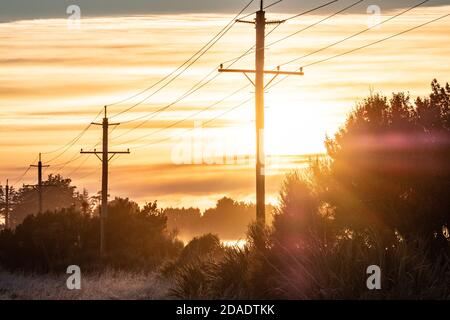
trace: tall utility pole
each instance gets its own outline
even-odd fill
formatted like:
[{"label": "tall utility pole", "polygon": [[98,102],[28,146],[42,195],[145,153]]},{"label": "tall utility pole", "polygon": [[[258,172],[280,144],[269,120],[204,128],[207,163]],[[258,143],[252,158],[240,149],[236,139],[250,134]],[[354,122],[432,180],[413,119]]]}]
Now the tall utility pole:
[{"label": "tall utility pole", "polygon": [[[37,187],[38,193],[38,212],[40,215],[43,211],[43,186],[44,188],[42,181],[42,168],[47,167],[49,167],[49,165],[44,165],[42,164],[41,153],[39,153],[39,160],[37,165],[30,165],[30,167],[36,167],[38,170],[38,184],[33,187]],[[26,185],[29,186],[31,185]]]},{"label": "tall utility pole", "polygon": [[[265,125],[264,114],[264,91],[267,86],[274,81],[277,76],[282,75],[303,75],[303,72],[284,72],[279,70],[279,68],[275,71],[264,71],[265,61],[265,31],[266,25],[275,24],[281,24],[285,20],[275,21],[267,21],[265,15],[263,0],[260,1],[260,9],[256,14],[256,19],[253,21],[247,21],[237,20],[238,22],[254,24],[256,27],[255,65],[255,70],[239,69],[224,69],[222,64],[218,72],[243,73],[255,87],[255,108],[256,142],[256,212],[257,223],[261,226],[265,226],[265,162],[264,139],[264,129]],[[270,74],[274,77],[265,85],[264,74]],[[253,81],[247,74],[255,74],[255,81]]]},{"label": "tall utility pole", "polygon": [[[107,108],[105,105],[104,110],[104,117],[102,123],[91,123],[97,125],[101,125],[103,130],[102,143],[103,147],[103,151],[97,151],[95,148],[94,151],[85,151],[81,150],[81,154],[95,154],[99,159],[102,163],[102,199],[101,203],[100,226],[100,256],[104,258],[105,248],[105,230],[106,220],[108,216],[108,164],[111,159],[117,154],[130,154],[129,148],[127,151],[108,151],[108,134],[109,126],[116,126],[121,123],[109,123],[107,116]],[[101,157],[98,155],[101,154]]]},{"label": "tall utility pole", "polygon": [[3,205],[2,205],[4,208],[4,219],[5,229],[9,229],[10,228],[9,205],[9,195],[10,189],[9,185],[9,181],[8,179],[6,183],[5,194],[5,201]]},{"label": "tall utility pole", "polygon": [[5,202],[5,228],[8,229],[10,228],[10,224],[9,209],[9,182],[8,179],[6,185]]}]

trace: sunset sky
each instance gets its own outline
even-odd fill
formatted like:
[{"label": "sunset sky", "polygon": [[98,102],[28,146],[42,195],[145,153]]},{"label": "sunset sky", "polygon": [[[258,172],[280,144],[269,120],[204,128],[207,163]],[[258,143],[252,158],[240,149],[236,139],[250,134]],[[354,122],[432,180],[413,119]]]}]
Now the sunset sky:
[{"label": "sunset sky", "polygon": [[[73,179],[75,185],[95,193],[101,189],[100,161],[94,156],[79,155],[79,149],[92,150],[101,137],[101,127],[93,126],[66,152],[54,160],[62,151],[52,152],[74,139],[94,118],[104,105],[112,104],[140,92],[173,71],[224,27],[248,1],[235,1],[214,11],[210,0],[206,11],[197,0],[190,11],[186,1],[167,1],[136,15],[140,2],[132,0],[130,10],[116,4],[102,13],[99,0],[90,5],[78,0],[82,13],[79,29],[68,23],[67,17],[50,10],[25,10],[24,0],[2,5],[0,31],[0,182],[16,181],[40,151],[44,161],[52,166],[45,173],[60,173]],[[252,97],[253,89],[249,87],[204,112],[198,112],[249,83],[242,74],[221,74],[207,85],[144,123],[140,120],[131,122],[175,101],[221,63],[241,55],[254,44],[254,28],[247,24],[236,24],[215,46],[174,82],[132,110],[111,119],[122,124],[111,132],[110,149],[119,150],[130,148],[131,154],[118,157],[110,165],[110,196],[125,196],[140,202],[158,200],[161,205],[210,207],[220,197],[226,195],[241,200],[254,201],[254,164],[251,156],[254,152],[254,106],[252,100],[225,114],[229,110]],[[436,78],[443,83],[450,80],[450,16],[432,24],[360,51],[305,68],[303,77],[290,77],[266,92],[266,145],[269,169],[267,180],[268,199],[275,202],[283,174],[287,171],[304,166],[305,155],[324,153],[324,136],[334,134],[355,104],[373,90],[388,95],[395,91],[409,91],[412,97],[428,94],[431,80]],[[366,28],[371,15],[366,12],[369,2],[364,1],[353,8],[349,14],[340,14],[289,39],[271,46],[266,53],[266,70],[335,42]],[[299,67],[378,40],[426,22],[450,12],[450,5],[443,5],[444,1],[431,1],[424,5],[350,40],[282,68],[291,72]],[[356,1],[337,1],[325,9],[291,20],[277,28],[265,41],[270,43],[301,29]],[[267,10],[269,20],[286,18],[320,4],[310,1],[301,8],[282,3]],[[375,1],[381,8],[381,21],[421,1]],[[155,90],[151,90],[126,102],[111,106],[108,112],[112,116],[141,101]],[[249,55],[236,63],[235,68],[254,68],[254,56]],[[16,186],[37,181],[34,168]],[[188,116],[192,118],[166,130],[160,129]],[[219,163],[220,154],[236,157],[224,164]],[[170,4],[184,4],[176,11]],[[42,1],[44,9],[48,5],[52,1]],[[87,6],[87,15],[83,15],[83,5]],[[216,77],[213,71],[208,79]],[[218,157],[208,157],[212,153]]]}]

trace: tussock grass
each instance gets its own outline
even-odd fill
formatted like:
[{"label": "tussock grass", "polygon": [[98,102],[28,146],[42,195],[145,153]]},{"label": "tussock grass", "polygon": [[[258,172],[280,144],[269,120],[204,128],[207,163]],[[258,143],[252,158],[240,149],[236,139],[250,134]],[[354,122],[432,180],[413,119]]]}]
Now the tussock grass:
[{"label": "tussock grass", "polygon": [[[245,248],[227,248],[223,256],[214,260],[195,261],[179,268],[175,274],[175,285],[170,291],[171,296],[182,299],[288,299],[295,300],[346,299],[385,299],[389,300],[402,299],[416,300],[423,299],[450,299],[450,259],[443,254],[437,261],[429,258],[426,241],[418,241],[414,244],[399,242],[393,246],[387,247],[373,234],[366,235],[369,245],[357,237],[350,239],[344,239],[330,246],[325,246],[312,236],[308,243],[296,250],[285,247],[273,239],[265,246],[254,246],[251,239]],[[379,265],[382,273],[381,282],[382,286],[381,290],[369,290],[366,285],[367,276],[366,271],[369,265]]]}]

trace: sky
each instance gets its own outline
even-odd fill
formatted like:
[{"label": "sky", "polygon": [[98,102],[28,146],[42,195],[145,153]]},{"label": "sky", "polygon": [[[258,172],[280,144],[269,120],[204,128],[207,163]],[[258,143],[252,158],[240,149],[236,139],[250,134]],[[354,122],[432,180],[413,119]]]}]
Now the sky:
[{"label": "sky", "polygon": [[[65,3],[79,3],[82,13],[80,20],[70,20],[58,13],[57,1],[39,1],[39,6],[28,8],[25,1],[1,2],[1,19],[8,21],[0,25],[0,183],[8,178],[19,187],[23,183],[36,183],[36,171],[31,169],[21,180],[21,175],[42,151],[44,163],[51,164],[44,174],[58,173],[72,178],[75,185],[95,193],[101,188],[100,162],[95,156],[79,155],[80,149],[100,149],[101,127],[91,126],[74,145],[58,150],[80,134],[106,104],[114,104],[143,90],[173,71],[225,26],[245,2],[239,1],[220,2],[224,7],[214,8],[211,1],[167,1],[127,1],[127,7],[115,1],[78,1]],[[254,120],[253,89],[249,87],[232,96],[233,92],[249,83],[242,74],[216,74],[215,70],[219,64],[240,55],[253,45],[254,28],[246,24],[236,24],[216,45],[173,83],[150,97],[157,87],[125,102],[109,106],[110,122],[121,122],[110,131],[110,150],[125,150],[130,148],[131,154],[118,156],[110,162],[110,196],[125,196],[143,203],[157,200],[163,206],[210,206],[222,196],[230,196],[239,200],[254,201]],[[333,135],[344,122],[350,110],[373,90],[388,95],[395,91],[409,91],[412,97],[428,94],[433,77],[445,83],[450,80],[449,45],[450,18],[446,18],[399,37],[353,53],[305,68],[305,76],[290,77],[266,92],[267,193],[269,201],[275,202],[284,174],[290,170],[304,168],[310,154],[324,153],[324,137]],[[362,2],[350,13],[337,16],[268,48],[266,55],[266,68],[271,69],[285,62],[312,52],[366,28],[375,16],[367,13],[368,3]],[[450,6],[433,6],[425,5],[348,41],[283,67],[289,71],[397,33],[450,12]],[[266,38],[271,43],[304,28],[345,7],[353,1],[339,1],[328,7],[283,24]],[[286,1],[268,10],[268,19],[288,18],[297,12],[298,1]],[[398,7],[419,3],[410,1],[378,1],[391,4],[381,8],[381,21],[401,11]],[[209,74],[212,81],[190,96],[175,103],[189,88]],[[235,68],[254,68],[253,56],[248,55],[235,64]],[[144,99],[144,103],[123,114],[116,115]],[[151,118],[152,112],[168,105],[167,109]],[[136,9],[145,6],[147,10],[135,16]]]},{"label": "sky", "polygon": [[[66,14],[66,10],[69,5],[78,5],[82,10],[83,15],[90,16],[133,15],[185,13],[229,13],[236,12],[237,8],[243,7],[250,0],[224,0],[220,1],[202,0],[191,0],[187,1],[175,0],[129,0],[125,1],[121,0],[35,0],[31,1],[27,0],[0,0],[0,21],[9,21],[27,19],[58,18],[65,18]],[[273,7],[279,12],[285,13],[300,12],[330,1],[330,0],[317,1],[317,0],[284,0]],[[371,0],[368,5],[378,5],[384,10],[389,10],[408,7],[421,1],[401,0]],[[438,6],[448,4],[448,0],[433,0],[424,5],[429,6]],[[264,4],[269,5],[277,1],[275,0],[265,0]],[[323,12],[333,12],[333,7],[324,8]],[[259,1],[255,1],[251,8],[256,9]],[[353,12],[358,12],[358,9],[354,9]],[[346,1],[340,0],[341,3]]]}]

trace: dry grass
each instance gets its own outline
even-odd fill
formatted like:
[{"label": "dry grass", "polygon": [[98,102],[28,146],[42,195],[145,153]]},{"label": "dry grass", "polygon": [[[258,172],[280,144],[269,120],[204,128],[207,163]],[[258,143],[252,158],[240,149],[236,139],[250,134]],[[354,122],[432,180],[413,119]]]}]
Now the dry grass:
[{"label": "dry grass", "polygon": [[66,286],[66,280],[69,275],[64,274],[60,275],[29,275],[0,271],[0,300],[18,299],[23,300],[103,300],[119,299],[121,300],[134,299],[132,300],[140,299],[144,300],[151,299],[165,299],[171,287],[170,281],[161,278],[154,274],[145,275],[145,274],[116,271],[108,271],[101,274],[91,274],[82,276],[81,290],[69,290]]}]

